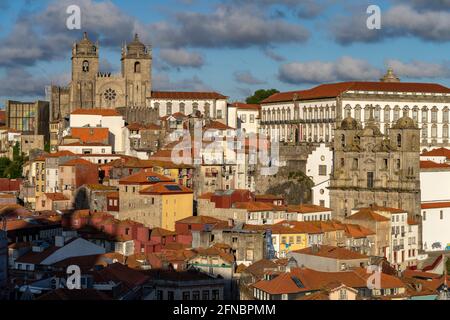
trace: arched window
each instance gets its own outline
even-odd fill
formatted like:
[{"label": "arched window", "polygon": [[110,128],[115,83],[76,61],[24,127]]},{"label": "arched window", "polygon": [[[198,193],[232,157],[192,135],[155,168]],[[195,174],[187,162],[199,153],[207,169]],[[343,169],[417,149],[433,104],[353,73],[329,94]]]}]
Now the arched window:
[{"label": "arched window", "polygon": [[432,126],[431,132],[431,136],[433,139],[437,138],[437,126],[438,125],[434,124]]},{"label": "arched window", "polygon": [[390,122],[390,106],[388,105],[386,105],[384,109],[384,122],[387,124],[391,123]]},{"label": "arched window", "polygon": [[449,128],[448,124],[444,124],[443,127],[442,131],[443,129],[442,135],[444,139],[448,139],[449,137]]},{"label": "arched window", "polygon": [[192,113],[195,114],[198,110],[198,103],[196,102],[195,101],[192,105]]},{"label": "arched window", "polygon": [[434,123],[436,123],[438,119],[438,108],[435,106],[434,106],[431,111],[431,121]]},{"label": "arched window", "polygon": [[449,108],[447,107],[446,106],[443,110],[443,121],[444,123],[448,123],[449,121]]},{"label": "arched window", "polygon": [[428,137],[428,126],[425,124],[423,124],[422,127],[422,138],[427,139]]},{"label": "arched window", "polygon": [[345,140],[345,136],[343,133],[341,136],[341,143],[342,147],[345,147],[345,143],[346,145]]},{"label": "arched window", "polygon": [[401,134],[398,134],[397,137],[397,146],[400,147],[402,146],[402,138]]},{"label": "arched window", "polygon": [[141,66],[140,62],[135,62],[134,67],[134,72],[137,73],[141,73]]},{"label": "arched window", "polygon": [[427,123],[428,121],[428,109],[425,105],[422,109],[422,123]]},{"label": "arched window", "polygon": [[345,107],[345,117],[351,117],[351,106],[347,104]]},{"label": "arched window", "polygon": [[400,116],[400,108],[398,105],[394,107],[394,113],[393,120],[394,122],[398,120]]},{"label": "arched window", "polygon": [[83,61],[82,67],[82,71],[85,72],[89,72],[89,63],[86,59],[85,61]]},{"label": "arched window", "polygon": [[416,122],[418,122],[418,107],[416,106],[413,107],[412,115],[412,119]]},{"label": "arched window", "polygon": [[166,115],[171,115],[172,113],[172,104],[171,102],[167,102],[166,107]]},{"label": "arched window", "polygon": [[185,113],[185,103],[181,102],[179,105],[179,112],[183,113],[184,115]]}]

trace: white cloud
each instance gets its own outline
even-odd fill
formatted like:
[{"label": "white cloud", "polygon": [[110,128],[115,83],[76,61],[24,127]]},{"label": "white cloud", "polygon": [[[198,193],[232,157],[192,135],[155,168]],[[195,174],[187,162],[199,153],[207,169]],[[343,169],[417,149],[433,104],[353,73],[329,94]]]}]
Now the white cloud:
[{"label": "white cloud", "polygon": [[203,56],[199,53],[195,52],[190,52],[186,50],[182,49],[161,49],[160,54],[160,58],[171,66],[176,67],[186,67],[199,68],[204,65],[204,60]]}]

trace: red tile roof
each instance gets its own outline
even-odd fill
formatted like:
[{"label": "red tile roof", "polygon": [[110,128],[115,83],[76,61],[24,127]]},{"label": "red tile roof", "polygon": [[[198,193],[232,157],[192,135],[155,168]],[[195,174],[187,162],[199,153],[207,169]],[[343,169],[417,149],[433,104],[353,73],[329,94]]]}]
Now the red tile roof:
[{"label": "red tile roof", "polygon": [[71,128],[71,133],[72,137],[77,138],[83,143],[100,143],[107,142],[109,138],[109,129],[107,128],[98,128],[85,127],[81,128]]},{"label": "red tile roof", "polygon": [[235,129],[222,123],[218,121],[211,120],[210,123],[206,124],[203,128],[203,130],[230,130]]},{"label": "red tile roof", "polygon": [[151,170],[147,169],[143,169],[137,173],[127,177],[125,177],[119,180],[119,184],[153,184],[161,182],[173,182],[173,179],[157,173],[151,171]]},{"label": "red tile roof", "polygon": [[94,166],[96,165],[88,161],[83,159],[78,158],[76,159],[69,160],[59,165],[62,166],[69,166],[86,165]]},{"label": "red tile roof", "polygon": [[328,212],[332,210],[329,208],[324,207],[316,205],[310,204],[303,204],[301,205],[288,205],[288,212],[295,212],[304,214],[309,213]]},{"label": "red tile roof", "polygon": [[431,161],[420,161],[420,168],[423,169],[446,169],[450,168],[450,165],[443,163],[438,163]]},{"label": "red tile roof", "polygon": [[[351,288],[367,288],[368,282],[368,278],[372,275],[363,268],[359,268],[350,271],[336,272],[323,272],[305,268],[294,268],[289,272],[283,273],[270,280],[263,280],[256,283],[252,286],[273,295],[308,292],[311,291],[318,291],[328,287],[330,283],[339,282]],[[405,284],[399,279],[384,273],[381,273],[380,285],[382,289],[405,288]]]},{"label": "red tile roof", "polygon": [[245,110],[255,110],[259,111],[261,108],[262,107],[258,104],[250,104],[235,102],[237,103],[233,103],[232,106],[238,109]]},{"label": "red tile roof", "polygon": [[441,147],[441,148],[434,149],[430,151],[426,152],[425,152],[420,156],[431,157],[445,157],[448,159],[450,159],[450,149],[445,148]]},{"label": "red tile roof", "polygon": [[151,123],[148,124],[132,123],[127,126],[127,127],[130,131],[147,130],[161,130],[161,126]]},{"label": "red tile roof", "polygon": [[303,254],[317,256],[321,257],[328,258],[343,260],[366,259],[370,258],[366,255],[361,254],[357,252],[349,250],[345,248],[330,246],[324,245],[320,245],[315,252],[313,247],[310,247],[298,250],[292,252]]},{"label": "red tile roof", "polygon": [[450,94],[450,88],[438,84],[426,83],[410,83],[402,82],[398,83],[378,82],[340,82],[342,83],[323,84],[307,90],[294,91],[288,92],[277,93],[264,100],[262,103],[282,102],[293,101],[295,97],[298,100],[320,99],[327,98],[335,98],[348,91],[367,91],[390,92],[410,92],[433,93],[441,93]]},{"label": "red tile roof", "polygon": [[213,99],[227,99],[227,97],[220,94],[216,92],[178,92],[170,91],[172,92],[164,91],[156,91],[152,92],[152,98],[155,99],[162,99],[185,100],[192,100]]},{"label": "red tile roof", "polygon": [[249,212],[270,211],[280,211],[284,210],[284,207],[282,207],[276,206],[271,203],[265,202],[260,202],[250,201],[248,202],[236,202],[235,204],[235,208],[240,209],[244,209],[248,211]]},{"label": "red tile roof", "polygon": [[45,193],[45,195],[49,200],[56,201],[65,201],[69,200],[69,199],[65,197],[62,193]]},{"label": "red tile roof", "polygon": [[434,203],[422,203],[421,206],[422,209],[427,209],[442,208],[446,208],[450,207],[450,202],[436,202]]},{"label": "red tile roof", "polygon": [[194,224],[212,224],[221,222],[225,222],[221,220],[214,217],[206,216],[200,215],[202,216],[193,216],[189,217],[176,221],[177,223]]},{"label": "red tile roof", "polygon": [[347,217],[347,219],[352,220],[367,220],[381,222],[390,221],[390,219],[379,214],[368,208],[362,208],[356,213],[352,215]]},{"label": "red tile roof", "polygon": [[77,109],[70,114],[73,115],[92,115],[111,116],[122,116],[114,109]]},{"label": "red tile roof", "polygon": [[167,194],[188,194],[193,193],[192,189],[186,187],[178,184],[174,182],[164,183],[166,182],[161,182],[150,186],[140,191],[140,194],[158,194],[162,195]]},{"label": "red tile roof", "polygon": [[72,152],[67,150],[62,150],[60,151],[46,155],[46,158],[52,158],[63,157],[70,156],[74,156],[76,155]]}]

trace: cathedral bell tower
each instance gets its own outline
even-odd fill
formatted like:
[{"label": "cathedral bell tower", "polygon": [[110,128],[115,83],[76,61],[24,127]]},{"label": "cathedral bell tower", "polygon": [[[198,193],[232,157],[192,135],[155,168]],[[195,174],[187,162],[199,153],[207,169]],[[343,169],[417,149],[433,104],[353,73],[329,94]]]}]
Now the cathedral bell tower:
[{"label": "cathedral bell tower", "polygon": [[122,64],[122,75],[125,80],[126,107],[146,107],[146,98],[151,96],[151,74],[152,60],[151,49],[139,40],[138,34],[136,34],[134,40],[130,43],[122,48],[122,56],[121,60]]},{"label": "cathedral bell tower", "polygon": [[72,79],[70,97],[70,102],[71,110],[82,109],[90,109],[95,108],[95,87],[96,79],[99,69],[98,45],[90,41],[86,32],[85,32],[81,41],[73,45],[72,52]]}]

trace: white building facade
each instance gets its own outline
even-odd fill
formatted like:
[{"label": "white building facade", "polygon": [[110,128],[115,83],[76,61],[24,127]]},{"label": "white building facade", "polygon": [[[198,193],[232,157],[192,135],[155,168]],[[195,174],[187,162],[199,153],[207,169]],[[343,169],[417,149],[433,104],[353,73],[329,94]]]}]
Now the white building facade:
[{"label": "white building facade", "polygon": [[363,125],[369,119],[371,107],[374,107],[374,117],[383,133],[403,115],[407,115],[415,120],[421,129],[421,144],[423,149],[449,145],[449,124],[450,88],[438,84],[418,83],[405,83],[394,80],[384,79],[379,82],[346,82],[320,85],[308,90],[288,92],[275,94],[261,103],[261,126],[265,133],[273,136],[278,133],[281,141],[293,143],[304,142],[329,142],[333,137],[333,130],[336,124],[345,118],[351,116]]}]

